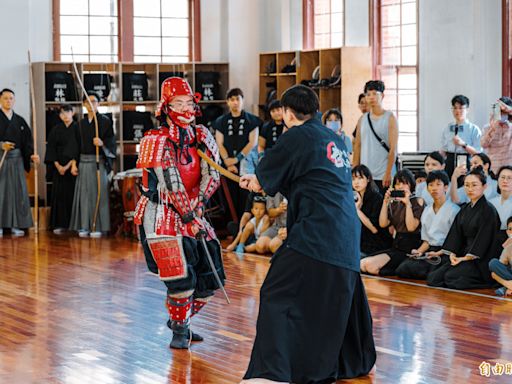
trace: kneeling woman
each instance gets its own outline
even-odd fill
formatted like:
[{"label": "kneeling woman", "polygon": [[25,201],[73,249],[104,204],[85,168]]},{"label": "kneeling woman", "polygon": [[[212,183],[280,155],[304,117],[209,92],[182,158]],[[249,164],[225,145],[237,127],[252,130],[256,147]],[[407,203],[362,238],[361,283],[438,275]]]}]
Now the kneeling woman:
[{"label": "kneeling woman", "polygon": [[392,198],[392,192],[393,188],[389,188],[385,195],[381,209],[379,219],[379,225],[383,228],[388,228],[391,224],[396,232],[392,247],[379,253],[362,259],[360,264],[361,272],[377,275],[394,275],[397,267],[406,259],[407,255],[412,249],[416,249],[421,245],[420,224],[420,220],[424,205],[423,200],[413,196],[415,188],[415,181],[414,176],[411,171],[404,169],[396,174],[393,181],[394,190],[398,192]]},{"label": "kneeling woman", "polygon": [[476,167],[464,178],[464,189],[470,201],[462,206],[462,208],[455,218],[443,246],[443,253],[448,254],[451,261],[428,275],[427,282],[429,286],[446,287],[456,289],[473,289],[489,287],[492,281],[488,266],[489,260],[495,256],[492,251],[495,237],[500,225],[499,217],[493,205],[489,203],[484,195],[486,187],[486,176],[481,167]]}]

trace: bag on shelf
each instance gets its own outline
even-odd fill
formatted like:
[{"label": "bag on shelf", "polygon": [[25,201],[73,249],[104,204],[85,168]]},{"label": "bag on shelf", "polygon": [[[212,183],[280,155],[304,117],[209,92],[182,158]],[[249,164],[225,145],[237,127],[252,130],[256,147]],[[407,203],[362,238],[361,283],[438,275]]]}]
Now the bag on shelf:
[{"label": "bag on shelf", "polygon": [[111,87],[111,83],[113,80],[113,78],[110,74],[93,73],[91,74],[84,74],[84,85],[87,92],[95,92],[100,97],[100,101],[106,101],[110,95]]},{"label": "bag on shelf", "polygon": [[123,73],[123,101],[127,101],[140,102],[148,100],[148,78],[147,74],[143,73]]},{"label": "bag on shelf", "polygon": [[139,142],[145,132],[155,127],[152,120],[150,112],[123,111],[123,141],[134,141]]},{"label": "bag on shelf", "polygon": [[223,99],[223,95],[220,94],[221,83],[220,80],[220,73],[212,71],[206,72],[195,72],[195,92],[201,93],[202,97],[201,100],[206,101],[219,100]]},{"label": "bag on shelf", "polygon": [[46,72],[45,74],[46,94],[45,98],[47,102],[70,102],[79,100],[78,93],[76,88],[74,79],[72,74],[68,72]]}]

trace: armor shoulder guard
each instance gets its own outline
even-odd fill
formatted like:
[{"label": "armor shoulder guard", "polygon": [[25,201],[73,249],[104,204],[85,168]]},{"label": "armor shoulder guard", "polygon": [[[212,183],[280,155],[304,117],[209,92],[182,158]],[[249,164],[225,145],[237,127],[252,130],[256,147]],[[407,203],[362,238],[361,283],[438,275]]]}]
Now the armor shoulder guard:
[{"label": "armor shoulder guard", "polygon": [[151,130],[141,139],[139,153],[136,165],[137,168],[153,168],[161,166],[163,162],[165,145],[169,138],[167,133],[163,131],[159,131]]}]

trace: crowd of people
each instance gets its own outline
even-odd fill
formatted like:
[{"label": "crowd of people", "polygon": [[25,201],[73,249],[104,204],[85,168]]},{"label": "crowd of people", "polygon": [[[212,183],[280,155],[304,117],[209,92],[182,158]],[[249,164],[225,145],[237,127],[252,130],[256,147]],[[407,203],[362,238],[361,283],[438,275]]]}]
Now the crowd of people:
[{"label": "crowd of people", "polygon": [[[501,295],[512,295],[511,254],[512,248],[512,99],[504,96],[498,99],[488,122],[482,130],[467,118],[470,102],[465,95],[455,95],[451,101],[453,119],[443,131],[438,150],[425,155],[424,170],[414,173],[407,169],[401,169],[397,160],[398,122],[393,113],[383,107],[385,84],[378,80],[367,81],[357,103],[362,114],[352,135],[343,127],[343,113],[338,109],[329,109],[319,117],[325,128],[339,134],[351,158],[354,200],[361,225],[361,272],[376,275],[397,275],[401,277],[426,280],[428,285],[464,289],[490,287],[494,283],[503,285],[495,291]],[[50,226],[57,235],[71,229],[83,237],[89,236],[94,227],[97,235],[106,234],[110,229],[107,174],[111,171],[116,152],[112,123],[105,115],[97,113],[99,96],[90,94],[91,104],[83,100],[89,114],[78,123],[74,121],[72,107],[64,105],[59,110],[60,123],[49,134],[45,160],[48,167],[48,177],[53,183]],[[226,99],[229,112],[214,121],[215,138],[223,166],[237,175],[252,174],[263,156],[274,146],[287,129],[283,121],[283,107],[278,99],[266,106],[269,119],[265,122],[244,109],[244,95],[242,89],[234,88],[228,91]],[[2,172],[17,183],[5,183],[6,178],[0,178],[0,228],[10,228],[13,236],[21,236],[32,223],[23,171],[29,169],[31,161],[40,162],[33,152],[30,128],[24,120],[13,112],[14,92],[5,88],[0,94],[0,129],[1,155],[6,159]],[[235,211],[232,242],[226,248],[231,251],[242,252],[273,253],[286,241],[287,199],[282,195],[268,196],[240,189],[236,183],[228,182],[229,192]],[[22,190],[20,204],[7,204],[8,197],[15,195]],[[96,202],[98,178],[100,182],[100,201]],[[99,134],[96,138],[94,116],[98,119]],[[99,151],[99,167],[95,164],[97,147]]]},{"label": "crowd of people", "polygon": [[[343,115],[339,109],[330,109],[321,116],[322,123],[341,137],[352,158],[352,175],[354,199],[361,226],[361,271],[368,274],[425,280],[431,286],[465,289],[496,287],[496,295],[512,295],[512,275],[510,259],[512,252],[512,158],[512,99],[503,96],[495,103],[501,114],[493,113],[482,132],[478,126],[468,120],[469,99],[463,95],[455,95],[451,101],[453,120],[443,131],[439,148],[424,157],[424,170],[413,172],[407,168],[401,169],[397,159],[398,124],[393,112],[383,109],[385,86],[383,81],[373,80],[365,83],[364,92],[359,95],[358,102],[362,115],[352,136],[343,129]],[[270,118],[265,124],[251,116],[255,123],[242,129],[237,121],[249,114],[243,110],[243,93],[238,89],[228,96],[229,113],[217,120],[215,125],[219,147],[227,143],[231,152],[220,150],[226,168],[240,174],[253,173],[258,162],[286,130],[283,126],[282,111],[279,101],[272,102],[268,107]],[[251,192],[235,203],[241,218],[233,234],[235,239],[226,249],[238,252],[275,253],[286,239],[286,223],[287,201],[282,195],[264,196]],[[249,138],[252,133],[259,138],[257,147],[239,137]],[[235,103],[229,99],[233,95],[237,99]]]}]

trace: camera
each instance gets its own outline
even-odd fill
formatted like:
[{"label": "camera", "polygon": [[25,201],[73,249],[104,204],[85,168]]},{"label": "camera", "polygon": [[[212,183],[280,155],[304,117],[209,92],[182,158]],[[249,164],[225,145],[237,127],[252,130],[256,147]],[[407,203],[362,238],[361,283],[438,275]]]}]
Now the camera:
[{"label": "camera", "polygon": [[497,121],[500,121],[501,119],[501,108],[499,103],[496,103],[492,105],[492,109],[493,119]]},{"label": "camera", "polygon": [[393,198],[401,198],[405,197],[405,192],[402,190],[392,190],[390,194],[390,197]]},{"label": "camera", "polygon": [[358,192],[354,191],[353,192],[354,201],[356,202],[358,201],[360,197]]}]

